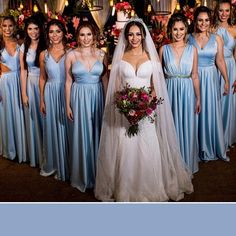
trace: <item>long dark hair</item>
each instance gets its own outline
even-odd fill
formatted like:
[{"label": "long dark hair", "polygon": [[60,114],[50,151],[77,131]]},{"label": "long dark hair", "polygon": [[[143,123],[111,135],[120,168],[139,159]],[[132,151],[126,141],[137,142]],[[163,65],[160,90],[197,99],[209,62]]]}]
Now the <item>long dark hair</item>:
[{"label": "long dark hair", "polygon": [[52,20],[48,22],[47,27],[47,36],[46,34],[47,40],[47,48],[51,47],[50,46],[49,31],[50,27],[53,25],[59,26],[58,27],[63,33],[62,44],[63,42],[64,50],[66,51],[67,38],[66,37],[67,31],[64,25],[60,20],[56,19],[52,19]]},{"label": "long dark hair", "polygon": [[232,19],[232,5],[230,0],[218,0],[214,10],[213,24],[215,28],[216,27],[218,26],[219,19],[219,15],[218,10],[219,12],[220,5],[224,3],[229,4],[230,8],[230,16],[227,22],[228,22],[229,25],[232,25],[233,24]]},{"label": "long dark hair", "polygon": [[25,21],[25,31],[24,48],[24,52],[23,57],[24,67],[28,72],[28,66],[26,61],[26,57],[28,52],[28,50],[31,44],[31,39],[28,34],[27,31],[30,24],[33,24],[38,26],[39,30],[39,39],[36,51],[36,55],[34,65],[38,67],[39,67],[39,56],[42,51],[46,49],[46,42],[44,34],[43,26],[40,22],[36,17],[32,16]]}]

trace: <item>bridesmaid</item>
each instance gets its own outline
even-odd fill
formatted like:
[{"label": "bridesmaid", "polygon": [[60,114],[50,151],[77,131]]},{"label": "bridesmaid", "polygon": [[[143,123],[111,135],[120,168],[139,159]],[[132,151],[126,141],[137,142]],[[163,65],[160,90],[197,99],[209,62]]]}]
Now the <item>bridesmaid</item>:
[{"label": "bridesmaid", "polygon": [[39,56],[40,52],[46,48],[45,41],[43,33],[43,27],[34,16],[27,19],[25,26],[25,37],[24,44],[21,45],[20,52],[20,58],[21,72],[20,76],[21,80],[21,87],[22,101],[24,106],[26,126],[26,131],[27,145],[30,162],[30,166],[34,167],[42,164],[42,119],[39,108],[39,76],[40,72],[39,67]]},{"label": "bridesmaid", "polygon": [[[233,84],[236,79],[236,62],[235,64],[236,56],[236,27],[232,25],[231,20],[231,1],[222,0],[217,3],[215,9],[214,26],[217,34],[223,38],[224,44],[224,56],[227,68],[228,75],[230,86],[233,91]],[[226,148],[232,146],[232,144],[236,143],[236,96],[234,96],[231,90],[229,94],[230,95],[222,97],[222,107],[223,119],[224,135]],[[220,80],[221,86],[221,92],[224,88],[223,86],[224,84],[222,80],[222,75]]]},{"label": "bridesmaid", "polygon": [[2,36],[0,44],[0,68],[1,72],[0,83],[0,97],[1,95],[0,104],[0,123],[1,137],[0,139],[2,143],[2,155],[7,158],[12,160],[17,157],[19,162],[23,162],[27,161],[26,153],[25,132],[23,109],[21,101],[20,83],[19,74],[20,70],[19,55],[20,49],[14,36],[15,24],[14,18],[11,16],[7,16],[3,18],[1,26],[2,32]]},{"label": "bridesmaid", "polygon": [[198,130],[199,134],[199,155],[202,160],[206,161],[219,159],[228,160],[224,143],[224,137],[222,115],[219,86],[219,80],[217,72],[217,68],[219,69],[225,82],[223,95],[227,95],[229,91],[229,85],[223,53],[223,43],[221,38],[217,35],[210,33],[209,31],[211,24],[211,10],[204,6],[200,6],[195,10],[194,16],[195,32],[189,36],[189,42],[197,48],[198,52],[198,70],[200,82],[201,100],[201,112],[199,116]]},{"label": "bridesmaid", "polygon": [[174,120],[182,156],[186,164],[193,173],[198,172],[198,143],[197,120],[197,115],[200,111],[200,83],[198,77],[197,52],[196,48],[186,42],[186,37],[188,26],[186,17],[183,14],[177,13],[172,15],[168,23],[167,29],[171,39],[172,39],[172,43],[164,46],[160,48],[160,58],[163,63],[168,92]]},{"label": "bridesmaid", "polygon": [[93,188],[95,183],[96,169],[97,155],[99,143],[102,120],[104,101],[104,97],[107,86],[107,63],[105,53],[97,48],[96,47],[96,39],[95,41],[96,32],[93,26],[88,21],[80,24],[77,30],[77,37],[78,47],[67,54],[66,61],[66,104],[67,116],[70,122],[70,136],[72,137],[70,142],[71,154],[71,185],[84,193],[87,188]]},{"label": "bridesmaid", "polygon": [[67,160],[68,154],[67,126],[67,122],[65,108],[64,83],[65,83],[65,69],[64,62],[66,51],[66,30],[62,22],[58,20],[52,20],[48,23],[47,32],[48,41],[49,43],[48,48],[40,53],[40,79],[39,83],[40,89],[40,112],[44,115],[43,140],[45,154],[40,173],[43,176],[47,176],[55,174],[55,178],[63,181],[68,179],[68,164]]}]

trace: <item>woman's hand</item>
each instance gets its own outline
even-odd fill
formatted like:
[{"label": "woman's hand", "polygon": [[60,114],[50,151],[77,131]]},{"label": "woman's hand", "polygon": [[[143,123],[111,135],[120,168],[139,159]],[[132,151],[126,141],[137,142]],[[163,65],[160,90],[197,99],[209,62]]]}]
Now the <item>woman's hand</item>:
[{"label": "woman's hand", "polygon": [[226,96],[224,95],[228,95],[229,91],[229,84],[228,80],[227,80],[224,85],[224,91],[223,95]]},{"label": "woman's hand", "polygon": [[25,107],[28,107],[29,105],[28,96],[26,95],[22,95],[22,102]]},{"label": "woman's hand", "polygon": [[46,115],[46,107],[44,102],[40,102],[40,112],[44,115]]},{"label": "woman's hand", "polygon": [[73,121],[73,113],[71,108],[69,107],[68,106],[66,110],[67,112],[67,118],[71,121]]},{"label": "woman's hand", "polygon": [[201,109],[200,99],[198,99],[196,100],[195,109],[195,113],[198,114],[200,113]]}]

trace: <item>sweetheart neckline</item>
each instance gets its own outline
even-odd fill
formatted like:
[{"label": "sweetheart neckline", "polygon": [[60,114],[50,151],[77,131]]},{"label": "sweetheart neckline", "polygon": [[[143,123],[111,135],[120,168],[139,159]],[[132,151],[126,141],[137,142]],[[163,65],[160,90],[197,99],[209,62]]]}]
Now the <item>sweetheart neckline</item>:
[{"label": "sweetheart neckline", "polygon": [[140,64],[136,69],[135,71],[135,69],[132,65],[132,64],[125,60],[121,59],[121,61],[127,63],[129,66],[130,64],[130,66],[133,70],[135,74],[136,78],[138,73],[138,72],[141,66],[146,63],[148,62],[152,62],[149,60],[147,60]]}]

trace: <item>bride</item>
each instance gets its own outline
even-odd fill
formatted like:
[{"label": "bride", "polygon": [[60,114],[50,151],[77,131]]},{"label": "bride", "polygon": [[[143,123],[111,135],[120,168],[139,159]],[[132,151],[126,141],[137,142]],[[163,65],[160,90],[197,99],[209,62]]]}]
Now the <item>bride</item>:
[{"label": "bride", "polygon": [[[178,145],[170,106],[168,96],[159,58],[149,32],[146,26],[140,18],[132,18],[125,26],[120,36],[115,51],[112,63],[112,68],[107,93],[97,165],[97,172],[95,190],[95,197],[100,200],[105,201],[123,201],[127,202],[134,201],[167,201],[170,199],[177,201],[184,197],[184,192],[190,193],[194,190],[191,181],[191,175],[183,163]],[[148,120],[143,120],[140,125],[140,132],[135,136],[130,138],[126,134],[126,129],[129,121],[116,110],[114,103],[114,96],[115,92],[121,90],[127,83],[132,87],[151,87],[153,95],[164,98],[163,104],[157,107],[157,115],[156,120],[153,124]]]}]

